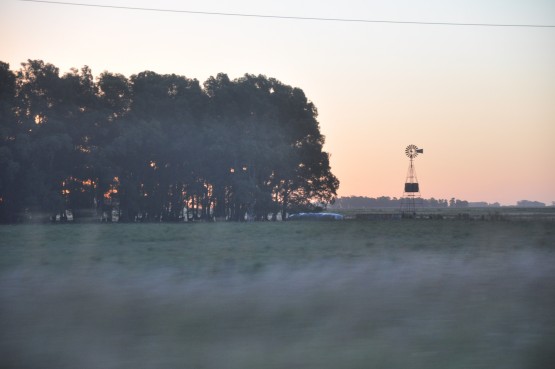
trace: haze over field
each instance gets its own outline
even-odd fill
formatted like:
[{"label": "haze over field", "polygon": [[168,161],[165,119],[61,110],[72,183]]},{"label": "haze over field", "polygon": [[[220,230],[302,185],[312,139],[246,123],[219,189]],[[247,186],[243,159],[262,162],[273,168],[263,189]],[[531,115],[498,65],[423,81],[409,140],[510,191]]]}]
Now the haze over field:
[{"label": "haze over field", "polygon": [[[331,153],[331,167],[341,182],[339,196],[400,196],[407,164],[403,147],[412,143],[424,148],[426,153],[416,161],[423,196],[514,204],[521,199],[538,200],[549,204],[555,199],[552,142],[555,132],[555,28],[443,26],[313,21],[238,17],[71,6],[8,0],[0,3],[0,58],[14,69],[28,59],[41,59],[59,66],[62,73],[88,64],[96,76],[105,70],[129,75],[148,70],[163,73],[175,73],[203,81],[221,71],[236,79],[245,73],[264,74],[303,89],[319,110],[319,120],[322,132],[327,138],[325,150]],[[95,4],[215,12],[280,15],[311,17],[440,22],[555,25],[555,3],[547,0],[521,1],[387,1],[285,1],[269,3],[244,0],[229,2],[218,0],[196,3],[165,0],[153,3],[146,1],[91,1]]]},{"label": "haze over field", "polygon": [[555,328],[553,282],[555,277],[554,232],[552,223],[530,222],[406,221],[380,222],[288,222],[173,224],[78,224],[68,225],[0,226],[0,318],[0,355],[4,364],[11,368],[218,368],[359,368],[364,367],[442,369],[545,369],[554,361]]}]

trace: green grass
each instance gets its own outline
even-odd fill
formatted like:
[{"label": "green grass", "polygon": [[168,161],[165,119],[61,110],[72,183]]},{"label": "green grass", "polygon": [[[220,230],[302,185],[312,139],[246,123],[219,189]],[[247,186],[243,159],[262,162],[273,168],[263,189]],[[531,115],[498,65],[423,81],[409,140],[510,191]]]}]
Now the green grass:
[{"label": "green grass", "polygon": [[17,225],[0,227],[0,355],[7,368],[334,368],[505,368],[546,368],[554,362],[555,332],[555,225],[548,222],[502,222],[407,220],[372,222],[310,222],[282,223]]},{"label": "green grass", "polygon": [[268,266],[277,263],[287,263],[301,266],[305,263],[332,259],[353,260],[398,253],[408,250],[425,250],[444,254],[455,253],[471,256],[486,253],[502,253],[519,249],[551,249],[555,242],[555,223],[539,222],[494,222],[407,220],[403,221],[376,221],[266,223],[166,224],[103,224],[31,225],[0,226],[1,253],[0,270],[23,266],[38,268],[86,268],[106,264],[116,264],[126,269],[170,267],[182,270],[216,269],[232,263],[234,270],[242,271],[256,265]]}]

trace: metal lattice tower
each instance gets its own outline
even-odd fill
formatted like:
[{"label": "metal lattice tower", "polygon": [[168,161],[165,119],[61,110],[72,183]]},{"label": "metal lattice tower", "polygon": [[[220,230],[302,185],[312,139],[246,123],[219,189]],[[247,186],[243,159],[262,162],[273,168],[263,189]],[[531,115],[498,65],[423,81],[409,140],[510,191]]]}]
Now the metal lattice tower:
[{"label": "metal lattice tower", "polygon": [[423,153],[423,149],[419,149],[416,145],[410,145],[406,146],[405,153],[410,158],[410,162],[405,182],[403,196],[401,200],[401,208],[400,210],[402,215],[414,216],[416,212],[417,204],[420,204],[421,196],[419,189],[419,185],[414,164],[414,160],[419,153]]}]

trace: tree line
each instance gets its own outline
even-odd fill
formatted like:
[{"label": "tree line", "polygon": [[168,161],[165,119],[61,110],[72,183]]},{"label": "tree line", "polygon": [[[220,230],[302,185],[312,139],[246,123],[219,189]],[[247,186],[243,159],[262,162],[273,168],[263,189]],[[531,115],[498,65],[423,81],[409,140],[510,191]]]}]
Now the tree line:
[{"label": "tree line", "polygon": [[[384,196],[375,198],[362,196],[347,196],[336,198],[334,202],[329,208],[339,210],[373,208],[379,209],[394,208],[400,208],[403,198]],[[499,202],[488,203],[484,201],[472,202],[458,199],[453,197],[449,199],[437,199],[433,198],[417,198],[418,205],[424,208],[478,208],[498,208],[502,206]],[[536,208],[550,206],[543,202],[527,200],[521,200],[516,203],[517,207]],[[505,206],[515,206],[515,205],[502,205]],[[555,206],[554,201],[551,206]]]},{"label": "tree line", "polygon": [[18,71],[12,71],[7,63],[0,63],[0,222],[18,222],[36,213],[64,218],[70,209],[76,219],[94,212],[94,216],[123,221],[168,221],[212,219],[243,220],[247,218],[258,220],[275,219],[290,212],[311,210],[334,201],[339,184],[330,167],[329,154],[323,151],[324,137],[320,132],[316,107],[306,97],[303,91],[262,75],[246,75],[233,81],[224,73],[207,79],[202,85],[197,80],[174,74],[162,74],[146,71],[130,76],[105,71],[95,78],[87,65],[60,75],[58,67],[40,60],[27,60]]},{"label": "tree line", "polygon": [[[335,209],[352,209],[375,208],[399,208],[403,200],[402,198],[383,196],[375,198],[359,196],[349,196],[347,197],[343,197],[337,198],[332,207]],[[418,205],[425,208],[466,208],[470,206],[469,201],[454,198],[448,199],[436,199],[432,197],[428,199],[422,198],[417,199]]]}]

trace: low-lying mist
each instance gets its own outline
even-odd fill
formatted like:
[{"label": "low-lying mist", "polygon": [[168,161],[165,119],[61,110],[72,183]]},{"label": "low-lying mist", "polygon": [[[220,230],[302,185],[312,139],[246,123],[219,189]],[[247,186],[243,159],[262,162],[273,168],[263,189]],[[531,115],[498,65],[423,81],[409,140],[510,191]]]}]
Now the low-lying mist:
[{"label": "low-lying mist", "polygon": [[219,273],[205,273],[192,277],[175,269],[125,270],[105,264],[97,268],[61,271],[20,266],[0,273],[0,356],[5,368],[78,368],[82,369],[113,368],[368,368],[488,368],[546,368],[555,362],[555,289],[555,258],[553,253],[536,249],[515,251],[478,258],[466,258],[462,255],[407,250],[356,261],[332,259],[298,267],[285,263],[275,263],[250,274],[229,270]]}]

